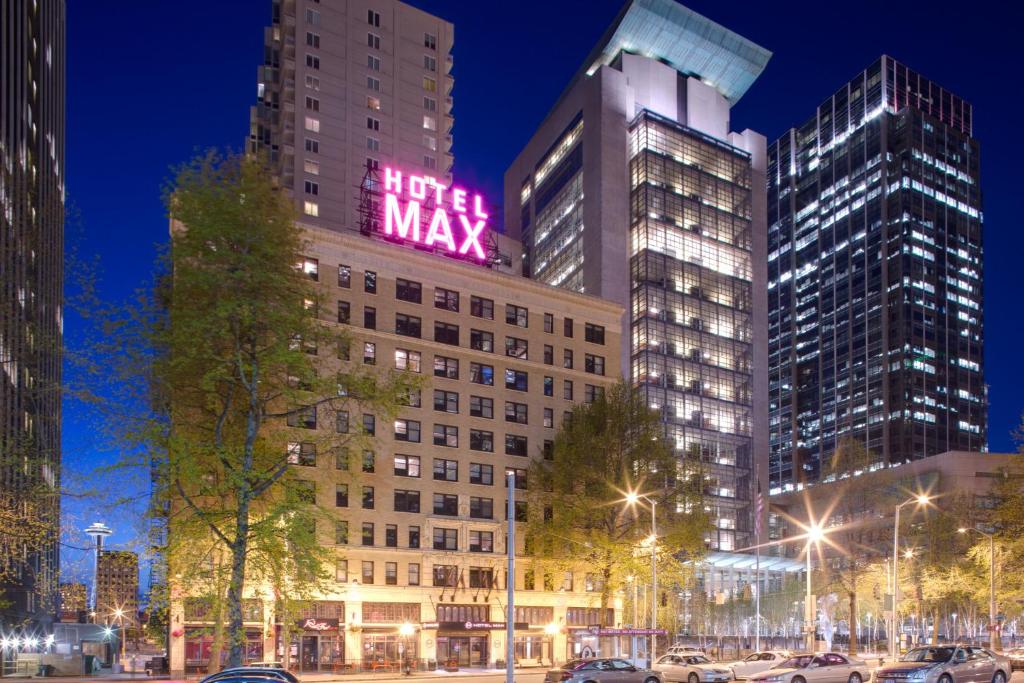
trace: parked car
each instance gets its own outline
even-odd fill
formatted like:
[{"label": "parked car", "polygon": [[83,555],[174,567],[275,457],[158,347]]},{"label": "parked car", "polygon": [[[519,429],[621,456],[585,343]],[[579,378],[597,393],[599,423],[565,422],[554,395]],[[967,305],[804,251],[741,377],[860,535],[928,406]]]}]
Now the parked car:
[{"label": "parked car", "polygon": [[875,672],[875,683],[895,683],[905,681],[916,683],[1006,683],[1012,672],[1010,659],[983,648],[951,645],[914,648],[902,656],[899,661],[878,668]]},{"label": "parked car", "polygon": [[276,682],[283,683],[299,683],[298,678],[292,673],[282,668],[246,666],[225,669],[202,679],[201,683],[232,683],[237,676],[253,676],[268,680],[272,683]]},{"label": "parked car", "polygon": [[546,672],[544,683],[663,683],[661,676],[658,672],[648,669],[639,668],[622,659],[613,658],[572,659],[560,667]]},{"label": "parked car", "polygon": [[1004,654],[1010,662],[1011,670],[1024,670],[1024,647],[1016,647],[1006,651]]},{"label": "parked car", "polygon": [[703,655],[699,654],[680,655],[676,654],[668,654],[661,657],[652,668],[662,674],[664,680],[670,683],[722,683],[733,680],[732,670],[724,664],[716,664]]},{"label": "parked car", "polygon": [[684,655],[706,655],[705,651],[699,647],[677,644],[669,647],[665,654]]},{"label": "parked car", "polygon": [[870,679],[870,669],[865,662],[836,653],[810,653],[796,654],[789,658],[780,662],[774,667],[753,675],[747,679],[749,683],[862,683]]},{"label": "parked car", "polygon": [[792,653],[786,650],[778,650],[776,651],[762,651],[753,653],[740,660],[731,662],[727,665],[732,669],[735,678],[746,678],[771,668],[791,657]]}]

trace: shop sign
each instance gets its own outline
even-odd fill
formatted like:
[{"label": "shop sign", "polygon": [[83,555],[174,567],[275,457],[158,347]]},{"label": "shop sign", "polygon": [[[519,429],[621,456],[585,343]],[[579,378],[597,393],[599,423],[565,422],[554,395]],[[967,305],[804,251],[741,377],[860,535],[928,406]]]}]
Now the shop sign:
[{"label": "shop sign", "polygon": [[339,626],[339,620],[336,618],[324,618],[320,619],[314,618],[308,618],[297,622],[299,628],[306,630],[320,631],[337,630]]},{"label": "shop sign", "polygon": [[[495,622],[467,621],[465,622],[442,622],[437,626],[442,630],[463,630],[467,631],[476,630],[505,630],[507,626],[506,622]],[[514,629],[525,630],[529,628],[529,624],[525,622],[514,622]]]},{"label": "shop sign", "polygon": [[601,637],[608,636],[612,636],[667,635],[667,630],[663,629],[635,628],[605,628],[598,626],[590,626],[582,629],[573,629],[579,631],[586,631],[588,635],[592,635]]},{"label": "shop sign", "polygon": [[387,237],[439,249],[450,256],[483,262],[486,256],[482,241],[486,234],[488,214],[484,210],[482,197],[478,194],[470,195],[465,189],[445,186],[440,180],[428,176],[406,175],[401,172],[386,166],[384,174],[384,232]]}]

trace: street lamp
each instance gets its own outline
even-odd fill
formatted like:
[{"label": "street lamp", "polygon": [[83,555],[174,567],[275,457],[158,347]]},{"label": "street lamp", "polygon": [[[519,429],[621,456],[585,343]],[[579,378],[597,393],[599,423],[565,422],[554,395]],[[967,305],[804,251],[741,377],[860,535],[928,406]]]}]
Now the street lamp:
[{"label": "street lamp", "polygon": [[818,525],[813,523],[806,528],[805,536],[807,541],[805,546],[806,564],[806,591],[804,615],[807,651],[813,652],[815,647],[815,635],[814,616],[816,612],[813,602],[812,587],[811,547],[818,544],[824,536],[824,530]]},{"label": "street lamp", "polygon": [[651,632],[650,661],[652,667],[655,660],[656,644],[656,635],[653,631],[657,628],[658,593],[657,574],[657,558],[656,501],[645,495],[634,492],[627,492],[625,499],[628,506],[636,506],[643,500],[650,506],[651,514],[651,537],[652,559],[652,579]]},{"label": "street lamp", "polygon": [[118,607],[113,611],[113,617],[117,620],[119,627],[120,653],[120,663],[123,671],[124,670],[125,650],[126,640],[125,636],[124,619],[125,613],[122,608]]},{"label": "street lamp", "polygon": [[415,633],[415,628],[410,622],[404,622],[399,628],[399,633],[402,638],[402,649],[403,668],[405,675],[411,675],[411,670],[408,643],[408,638]]},{"label": "street lamp", "polygon": [[990,648],[994,650],[1001,650],[1001,634],[996,619],[995,576],[995,562],[994,535],[983,531],[975,527],[968,528],[962,527],[958,529],[958,533],[965,534],[971,530],[987,538],[989,542],[990,558],[990,587],[989,616]]},{"label": "street lamp", "polygon": [[904,501],[895,506],[894,540],[893,553],[892,618],[892,624],[889,653],[895,660],[898,653],[899,638],[897,632],[897,613],[899,586],[898,577],[900,512],[903,507],[913,504],[919,507],[927,505],[931,499],[927,494],[920,494]]}]

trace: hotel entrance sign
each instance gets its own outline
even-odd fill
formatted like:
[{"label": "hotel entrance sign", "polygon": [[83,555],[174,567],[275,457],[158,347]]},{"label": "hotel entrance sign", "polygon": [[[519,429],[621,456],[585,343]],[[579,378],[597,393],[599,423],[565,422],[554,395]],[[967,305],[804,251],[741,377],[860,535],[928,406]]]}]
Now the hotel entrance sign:
[{"label": "hotel entrance sign", "polygon": [[384,232],[387,237],[443,250],[449,255],[477,261],[486,261],[486,253],[482,243],[487,227],[488,214],[484,211],[482,197],[478,194],[471,195],[463,188],[449,187],[429,176],[407,175],[386,166],[384,176]]}]

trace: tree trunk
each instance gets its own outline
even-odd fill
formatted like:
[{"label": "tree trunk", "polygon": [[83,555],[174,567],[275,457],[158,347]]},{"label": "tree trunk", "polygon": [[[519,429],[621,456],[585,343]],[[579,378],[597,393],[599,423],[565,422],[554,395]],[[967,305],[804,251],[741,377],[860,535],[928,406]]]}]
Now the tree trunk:
[{"label": "tree trunk", "polygon": [[227,602],[228,618],[228,636],[230,640],[228,667],[237,667],[242,665],[244,640],[243,614],[242,609],[245,575],[245,562],[247,549],[249,518],[249,504],[248,491],[239,496],[240,500],[236,516],[235,530],[236,534],[231,546],[231,574],[228,586]]},{"label": "tree trunk", "polygon": [[211,645],[210,659],[206,673],[211,674],[220,671],[221,659],[221,654],[223,650],[224,630],[224,597],[221,589],[223,585],[221,578],[221,567],[219,560],[215,566],[214,583],[216,590],[214,597],[214,626],[213,641]]},{"label": "tree trunk", "polygon": [[849,618],[848,622],[849,628],[849,656],[856,657],[858,650],[858,637],[856,625],[857,623],[857,599],[856,590],[849,591]]},{"label": "tree trunk", "polygon": [[938,645],[938,640],[939,612],[937,607],[932,607],[932,626],[930,640],[930,645]]}]

